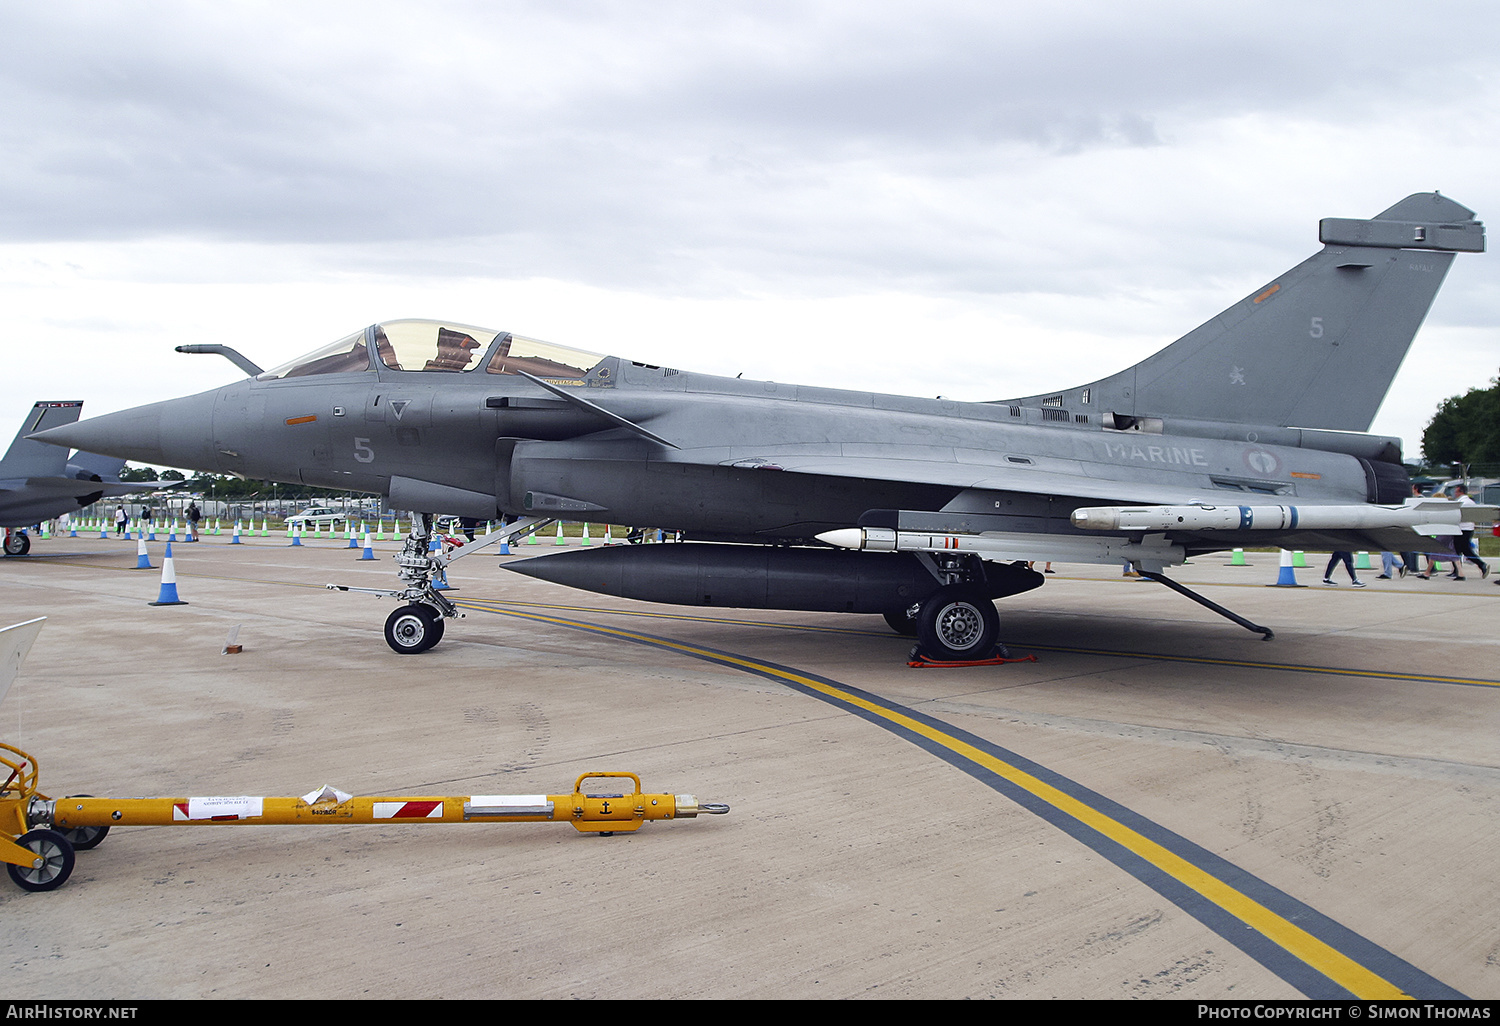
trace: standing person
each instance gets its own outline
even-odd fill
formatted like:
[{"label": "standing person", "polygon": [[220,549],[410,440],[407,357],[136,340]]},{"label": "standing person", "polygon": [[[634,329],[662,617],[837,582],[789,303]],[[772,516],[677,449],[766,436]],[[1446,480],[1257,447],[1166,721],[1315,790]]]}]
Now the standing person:
[{"label": "standing person", "polygon": [[1333,551],[1322,582],[1326,585],[1337,585],[1331,576],[1336,565],[1341,562],[1345,565],[1353,587],[1365,587],[1364,583],[1358,580],[1355,574],[1351,552]]},{"label": "standing person", "polygon": [[[1474,525],[1466,521],[1461,524],[1462,533],[1453,539],[1456,556],[1453,570],[1448,576],[1463,581],[1462,567],[1465,561],[1471,562],[1480,568],[1481,578],[1487,578],[1489,570],[1487,563],[1478,556],[1474,546]],[[1469,495],[1465,486],[1460,484],[1454,487],[1454,499],[1463,506],[1472,506],[1476,504]]]},{"label": "standing person", "polygon": [[201,512],[194,501],[190,504],[185,513],[185,517],[187,521],[189,534],[188,541],[193,542],[199,541],[198,530],[198,525],[201,518]]},{"label": "standing person", "polygon": [[117,537],[123,536],[128,517],[122,504],[117,506],[114,516]]}]

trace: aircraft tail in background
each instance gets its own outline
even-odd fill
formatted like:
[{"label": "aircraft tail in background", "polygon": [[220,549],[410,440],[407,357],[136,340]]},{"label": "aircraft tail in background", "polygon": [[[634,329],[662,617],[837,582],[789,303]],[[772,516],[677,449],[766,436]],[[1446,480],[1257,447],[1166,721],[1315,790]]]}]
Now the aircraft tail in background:
[{"label": "aircraft tail in background", "polygon": [[0,463],[0,479],[20,479],[38,477],[61,477],[66,474],[68,451],[42,442],[29,440],[26,436],[36,432],[77,422],[81,413],[82,401],[36,402]]}]

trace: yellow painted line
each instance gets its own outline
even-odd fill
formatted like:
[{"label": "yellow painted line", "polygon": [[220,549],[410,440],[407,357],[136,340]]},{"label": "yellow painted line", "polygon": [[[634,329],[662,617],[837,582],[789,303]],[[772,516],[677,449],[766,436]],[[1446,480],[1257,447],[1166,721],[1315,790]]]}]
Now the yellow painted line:
[{"label": "yellow painted line", "polygon": [[1162,661],[1259,669],[1421,682],[1500,687],[1500,681],[1439,675],[1406,673],[1384,670],[1367,670],[1339,667],[1323,667],[1314,665],[1290,664],[1179,655],[1091,649],[1067,646],[1016,645],[1021,648],[1109,657],[1140,658]]},{"label": "yellow painted line", "polygon": [[1466,684],[1479,684],[1489,686],[1500,686],[1500,681],[1421,674],[1402,673],[1393,671],[1278,663],[1156,653],[1146,653],[1121,650],[1105,650],[1066,646],[1020,646],[1039,650],[1111,657],[1136,658],[1235,667],[1395,679],[1422,682]]},{"label": "yellow painted line", "polygon": [[[1500,680],[1494,680],[1376,670],[1189,656],[1172,654],[1093,649],[1074,646],[1054,646],[1013,642],[1014,649],[1108,657],[1165,661],[1279,671],[1409,681],[1413,682],[1470,685],[1500,688]],[[481,599],[471,600],[478,608],[505,607],[520,607],[562,610],[582,613],[619,615],[689,622],[775,628],[870,637],[899,638],[891,632],[720,617],[700,616],[588,606]]]},{"label": "yellow painted line", "polygon": [[[1212,658],[1169,654],[1096,649],[1068,646],[1029,645],[1019,641],[1013,646],[1017,649],[1118,658],[1141,659],[1266,670],[1443,684],[1500,688],[1500,680],[1323,666]],[[592,614],[608,614],[675,621],[772,628],[867,637],[897,638],[891,632],[722,617],[717,617],[588,606],[503,600],[473,599],[457,603],[489,610],[496,606],[553,609]],[[239,581],[281,586],[321,589],[326,585],[223,575],[213,575],[178,569],[178,577]],[[65,565],[131,573],[141,573],[133,567],[70,562]]]},{"label": "yellow painted line", "polygon": [[924,723],[820,681],[764,663],[679,642],[615,628],[574,622],[538,613],[514,612],[507,614],[561,626],[586,628],[590,631],[646,643],[796,683],[862,709],[924,737],[1007,780],[1109,838],[1258,931],[1361,999],[1398,999],[1410,997],[1398,987],[1221,880],[1127,826],[1012,765]]},{"label": "yellow painted line", "polygon": [[873,631],[862,629],[710,616],[697,616],[689,614],[653,612],[649,610],[617,609],[605,607],[533,602],[504,599],[494,600],[474,599],[465,601],[487,608],[496,607],[521,607],[558,610],[583,613],[620,615],[652,619],[737,626],[768,627],[797,631],[886,638],[898,637],[888,630]]}]

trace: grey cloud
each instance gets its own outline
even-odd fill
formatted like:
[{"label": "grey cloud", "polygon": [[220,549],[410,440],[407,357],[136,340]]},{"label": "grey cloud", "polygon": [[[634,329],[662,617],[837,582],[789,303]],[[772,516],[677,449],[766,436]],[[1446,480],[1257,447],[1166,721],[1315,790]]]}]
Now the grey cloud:
[{"label": "grey cloud", "polygon": [[[955,5],[656,4],[345,6],[253,6],[49,5],[0,12],[0,101],[10,113],[0,125],[0,240],[184,237],[328,246],[347,267],[440,274],[540,275],[685,292],[725,289],[725,281],[890,284],[930,291],[993,289],[1005,269],[1010,288],[1107,288],[1111,273],[1055,264],[1056,243],[1096,231],[1101,269],[1126,253],[1173,262],[1171,241],[1140,231],[1127,210],[1095,229],[1084,214],[1026,204],[1016,190],[1091,153],[1160,148],[1207,122],[1253,112],[1314,121],[1441,105],[1472,84],[1470,47],[1412,47],[1397,28],[1418,16],[1402,5],[1263,5],[1241,11],[1203,4]],[[1439,39],[1478,7],[1461,5],[1432,30]],[[1227,249],[1258,245],[1253,239],[1225,239]]]}]

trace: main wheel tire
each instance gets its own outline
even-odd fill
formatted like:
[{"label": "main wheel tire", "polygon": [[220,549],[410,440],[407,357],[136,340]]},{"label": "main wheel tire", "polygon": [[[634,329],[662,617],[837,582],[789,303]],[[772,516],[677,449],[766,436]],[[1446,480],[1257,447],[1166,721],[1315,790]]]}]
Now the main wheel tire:
[{"label": "main wheel tire", "polygon": [[17,531],[10,534],[4,540],[4,550],[6,555],[20,556],[28,554],[31,545],[29,534]]},{"label": "main wheel tire", "polygon": [[917,616],[909,607],[891,611],[886,611],[883,615],[890,628],[898,634],[909,637],[917,636]]},{"label": "main wheel tire", "polygon": [[[64,829],[56,827],[56,832],[62,834],[72,845],[75,851],[81,851],[90,850],[98,846],[105,838],[111,829],[109,825],[100,825]],[[80,794],[67,796],[67,798],[87,798],[93,796]]]},{"label": "main wheel tire", "polygon": [[412,603],[395,610],[387,619],[384,630],[386,641],[391,649],[400,654],[417,654],[425,651],[435,645],[442,635],[442,625],[439,615],[430,607],[420,603]]},{"label": "main wheel tire", "polygon": [[54,889],[62,885],[71,874],[75,861],[74,848],[63,835],[53,830],[37,829],[22,835],[15,843],[33,852],[43,861],[41,867],[23,867],[7,863],[7,869],[13,881],[24,890],[36,892]]},{"label": "main wheel tire", "polygon": [[993,601],[976,588],[963,585],[950,585],[941,589],[923,603],[917,618],[917,635],[920,647],[930,658],[948,661],[988,659],[994,651],[999,637],[999,616]]}]

